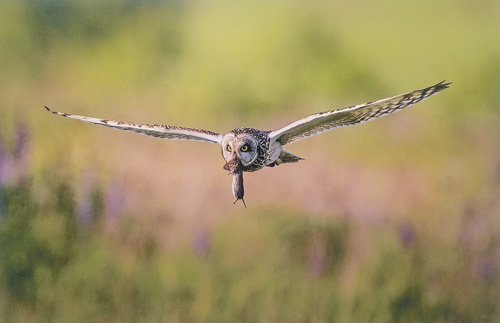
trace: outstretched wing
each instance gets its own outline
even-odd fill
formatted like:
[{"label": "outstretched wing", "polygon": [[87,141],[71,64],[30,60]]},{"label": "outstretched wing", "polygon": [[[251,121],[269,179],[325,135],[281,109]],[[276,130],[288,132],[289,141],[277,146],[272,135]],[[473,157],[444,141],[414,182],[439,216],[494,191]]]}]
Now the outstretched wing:
[{"label": "outstretched wing", "polygon": [[447,88],[452,83],[446,83],[443,81],[435,85],[419,90],[376,101],[336,110],[316,113],[292,123],[278,130],[273,131],[268,135],[272,141],[276,141],[283,145],[321,133],[332,129],[338,127],[353,125],[377,118],[402,109],[406,107],[419,102]]},{"label": "outstretched wing", "polygon": [[142,124],[109,120],[95,118],[58,112],[52,110],[45,106],[46,109],[54,114],[86,122],[122,130],[134,132],[159,138],[174,140],[189,140],[209,142],[213,143],[220,144],[223,136],[220,134],[205,130],[196,129],[166,125],[150,124]]}]

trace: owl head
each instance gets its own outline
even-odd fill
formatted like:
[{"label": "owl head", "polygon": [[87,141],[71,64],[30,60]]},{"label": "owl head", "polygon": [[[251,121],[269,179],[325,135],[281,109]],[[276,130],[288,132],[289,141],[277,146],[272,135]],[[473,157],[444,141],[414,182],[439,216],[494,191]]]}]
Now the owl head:
[{"label": "owl head", "polygon": [[256,159],[258,155],[258,150],[257,152],[258,143],[255,137],[248,133],[238,133],[230,132],[224,136],[221,144],[222,154],[227,163],[225,164],[224,169],[228,170],[233,174],[236,168],[248,166],[252,164]]}]

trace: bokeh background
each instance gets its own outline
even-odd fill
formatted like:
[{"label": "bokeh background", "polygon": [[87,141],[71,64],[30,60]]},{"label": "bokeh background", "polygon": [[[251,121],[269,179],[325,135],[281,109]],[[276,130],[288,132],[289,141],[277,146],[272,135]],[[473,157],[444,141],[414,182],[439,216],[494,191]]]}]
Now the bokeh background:
[{"label": "bokeh background", "polygon": [[[0,3],[0,322],[90,322],[366,322],[411,321],[444,322],[500,322],[500,2],[496,0],[470,1],[226,1],[189,1],[121,0],[107,1],[19,0]],[[297,164],[269,168],[245,176],[247,210],[232,201],[230,182],[218,147],[204,143],[165,141],[57,117],[45,112],[44,104],[58,111],[126,121],[169,124],[207,129],[223,133],[240,125],[272,130],[309,114],[383,98],[431,85],[446,79],[454,83],[449,89],[418,105],[385,118],[354,127],[343,128],[293,144],[287,149],[306,159]]]}]

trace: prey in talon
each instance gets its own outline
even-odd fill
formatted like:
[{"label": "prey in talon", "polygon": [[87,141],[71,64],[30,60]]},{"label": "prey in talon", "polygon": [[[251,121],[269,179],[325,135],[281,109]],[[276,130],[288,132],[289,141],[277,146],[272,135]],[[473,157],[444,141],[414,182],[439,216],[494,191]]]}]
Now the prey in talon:
[{"label": "prey in talon", "polygon": [[238,200],[242,200],[242,201],[246,209],[247,207],[244,198],[244,194],[243,173],[243,168],[240,163],[238,165],[232,172],[233,179],[232,180],[232,192],[235,199],[236,200],[232,203],[235,204]]},{"label": "prey in talon", "polygon": [[274,131],[265,131],[253,128],[241,127],[230,131],[223,135],[212,131],[167,125],[155,124],[145,124],[116,121],[57,112],[45,107],[50,112],[57,115],[90,123],[133,132],[164,139],[201,141],[217,144],[220,148],[226,163],[223,167],[233,175],[232,192],[236,202],[242,200],[245,208],[243,180],[243,172],[253,172],[261,169],[266,166],[272,167],[285,163],[295,163],[303,159],[286,150],[283,146],[338,127],[354,125],[361,123],[395,112],[424,100],[433,95],[449,87],[450,83],[443,81],[432,86],[372,102],[366,103],[344,108],[312,114]]},{"label": "prey in talon", "polygon": [[244,197],[243,171],[243,166],[241,162],[237,160],[234,153],[233,157],[225,164],[223,168],[229,171],[229,175],[233,175],[232,186],[232,192],[235,199],[234,204],[241,199],[246,209],[246,204],[243,197]]}]

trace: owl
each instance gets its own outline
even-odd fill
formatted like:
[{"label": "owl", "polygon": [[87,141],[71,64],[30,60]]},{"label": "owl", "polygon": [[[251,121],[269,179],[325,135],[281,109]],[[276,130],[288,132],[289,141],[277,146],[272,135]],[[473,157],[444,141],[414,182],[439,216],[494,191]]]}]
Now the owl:
[{"label": "owl", "polygon": [[284,146],[299,140],[339,127],[354,125],[392,113],[419,102],[449,87],[450,83],[443,81],[435,85],[419,90],[375,101],[344,108],[312,114],[276,130],[268,131],[245,127],[236,128],[223,135],[212,131],[167,125],[153,124],[143,124],[102,119],[64,113],[53,111],[45,105],[48,111],[61,116],[112,128],[134,132],[163,139],[200,141],[212,143],[219,145],[225,162],[223,169],[227,170],[232,177],[232,192],[235,199],[234,203],[241,199],[246,209],[244,197],[243,172],[255,172],[265,167],[273,167],[285,163],[294,163],[304,159],[286,150]]}]

